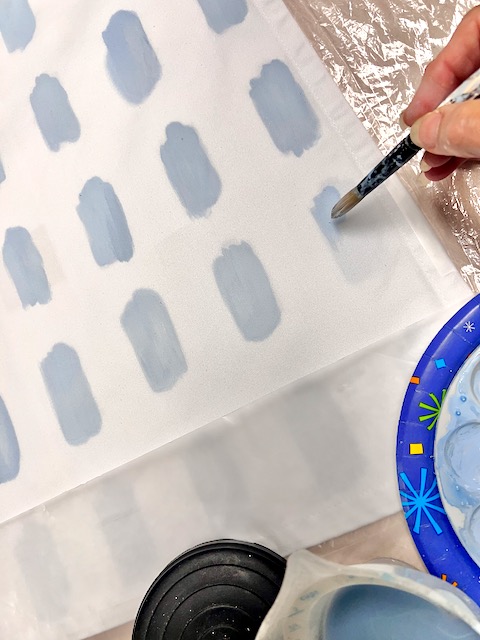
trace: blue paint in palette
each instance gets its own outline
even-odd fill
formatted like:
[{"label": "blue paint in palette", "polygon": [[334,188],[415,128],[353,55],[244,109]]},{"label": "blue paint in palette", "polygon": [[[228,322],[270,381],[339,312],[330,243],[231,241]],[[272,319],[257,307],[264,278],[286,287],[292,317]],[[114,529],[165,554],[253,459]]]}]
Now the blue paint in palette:
[{"label": "blue paint in palette", "polygon": [[122,262],[128,261],[132,258],[134,249],[131,235],[123,208],[112,186],[98,177],[94,177],[86,182],[79,196],[79,203],[77,207],[77,211],[86,231],[92,253],[96,262],[100,266],[109,265],[117,261]]},{"label": "blue paint in palette", "polygon": [[145,32],[141,22],[136,13],[122,10],[112,16],[102,36],[107,48],[107,68],[113,83],[121,95],[129,102],[135,104],[140,104],[150,95],[161,76],[161,66]]},{"label": "blue paint in palette", "polygon": [[15,429],[3,399],[0,396],[0,483],[4,483],[12,480],[18,476],[20,465],[20,451]]},{"label": "blue paint in palette", "polygon": [[44,74],[36,78],[35,86],[30,96],[30,101],[38,126],[47,145],[52,150],[58,152],[63,142],[76,142],[80,136],[80,124],[70,104],[67,93],[57,78]]},{"label": "blue paint in palette", "polygon": [[229,28],[243,22],[248,12],[248,8],[246,0],[198,0],[198,1],[210,28],[218,34],[222,33]]},{"label": "blue paint in palette", "polygon": [[71,445],[81,445],[100,432],[102,424],[102,419],[98,407],[76,351],[68,345],[59,342],[52,349],[41,363],[41,372],[59,423],[66,441]]},{"label": "blue paint in palette", "polygon": [[0,159],[0,184],[5,181],[6,177],[6,175],[3,164],[2,163]]},{"label": "blue paint in palette", "polygon": [[3,249],[3,261],[12,279],[23,307],[33,306],[37,304],[47,304],[51,299],[50,286],[45,271],[42,257],[35,245],[28,230],[22,227],[7,228]]},{"label": "blue paint in palette", "polygon": [[250,83],[250,94],[256,109],[276,147],[284,154],[292,153],[299,157],[316,143],[320,135],[320,127],[318,119],[302,88],[296,81],[287,65],[279,60],[274,60],[263,66],[259,77],[252,79]]},{"label": "blue paint in palette", "polygon": [[0,32],[2,36],[8,52],[11,53],[18,50],[24,50],[32,39],[35,31],[36,25],[35,17],[27,0],[0,0]]}]

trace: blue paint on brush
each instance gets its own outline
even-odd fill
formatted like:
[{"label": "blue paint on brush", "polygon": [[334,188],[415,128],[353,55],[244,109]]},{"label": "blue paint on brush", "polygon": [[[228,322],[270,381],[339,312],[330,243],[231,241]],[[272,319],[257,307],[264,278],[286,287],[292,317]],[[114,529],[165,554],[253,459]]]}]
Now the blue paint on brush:
[{"label": "blue paint on brush", "polygon": [[107,48],[107,66],[111,79],[119,92],[129,103],[140,104],[150,95],[161,76],[161,66],[143,28],[141,21],[134,12],[121,10],[112,16],[107,27],[102,36]]},{"label": "blue paint on brush", "polygon": [[6,180],[6,174],[2,163],[0,159],[0,184]]},{"label": "blue paint on brush", "polygon": [[36,23],[34,15],[29,5],[28,0],[0,0],[0,31],[6,46],[8,52],[11,53],[17,50],[24,50],[32,39],[35,31]]},{"label": "blue paint on brush", "polygon": [[100,266],[106,266],[117,261],[124,262],[128,261],[132,258],[134,249],[131,235],[123,208],[112,186],[98,177],[92,177],[84,186],[79,196],[79,203],[77,207],[78,214],[85,228],[92,253],[96,262]]},{"label": "blue paint on brush", "polygon": [[42,74],[36,78],[35,86],[30,96],[30,100],[38,126],[47,145],[53,151],[58,151],[63,142],[76,142],[80,136],[80,124],[71,106],[66,92],[57,78],[52,77],[46,74]]},{"label": "blue paint on brush", "polygon": [[35,245],[28,230],[22,227],[7,228],[3,249],[3,261],[12,279],[23,307],[33,306],[37,304],[47,304],[51,299],[50,286],[45,271],[42,257]]},{"label": "blue paint on brush", "polygon": [[217,201],[221,192],[221,181],[216,171],[212,165],[195,129],[177,122],[172,122],[166,128],[166,142],[161,146],[160,155],[171,184],[188,213],[193,217],[202,217],[208,215],[211,208]]},{"label": "blue paint on brush", "polygon": [[280,322],[281,314],[267,274],[262,264],[248,243],[243,242],[237,245],[232,245],[222,250],[222,255],[215,260],[213,268],[216,282],[223,299],[239,329],[247,341],[262,341],[271,335]]},{"label": "blue paint on brush", "polygon": [[146,289],[136,291],[126,306],[121,318],[121,324],[131,343],[144,374],[152,390],[156,392],[161,392],[171,389],[175,384],[187,371],[187,365],[184,354],[166,306],[160,296],[154,291]]},{"label": "blue paint on brush", "polygon": [[86,443],[90,439],[101,431],[102,419],[89,383],[82,368],[79,358],[75,350],[66,344],[58,343],[51,350],[41,364],[43,378],[65,439],[71,445],[78,445]]},{"label": "blue paint on brush", "polygon": [[20,466],[20,451],[14,427],[7,409],[2,398],[0,396],[0,483],[4,483],[12,480],[17,477]]},{"label": "blue paint on brush", "polygon": [[251,80],[250,84],[251,88],[250,94],[256,109],[276,147],[285,154],[292,153],[298,157],[306,150],[313,146],[319,138],[319,121],[302,88],[295,80],[287,65],[279,60],[274,60],[262,67],[260,76]]},{"label": "blue paint on brush", "polygon": [[239,24],[244,20],[248,12],[248,8],[246,0],[198,0],[198,1],[210,28],[219,35],[232,26]]}]

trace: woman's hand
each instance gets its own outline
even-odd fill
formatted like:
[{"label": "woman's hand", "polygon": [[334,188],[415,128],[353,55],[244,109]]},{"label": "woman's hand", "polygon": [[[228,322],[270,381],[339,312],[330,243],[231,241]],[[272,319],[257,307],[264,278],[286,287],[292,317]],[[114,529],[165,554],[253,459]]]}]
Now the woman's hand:
[{"label": "woman's hand", "polygon": [[454,33],[450,41],[433,62],[428,65],[419,87],[411,103],[402,115],[402,119],[406,125],[411,127],[410,137],[419,146],[426,150],[420,168],[430,180],[436,181],[444,179],[468,159],[480,159],[480,99],[437,108],[442,101],[480,66],[480,7],[476,7],[465,16]]}]

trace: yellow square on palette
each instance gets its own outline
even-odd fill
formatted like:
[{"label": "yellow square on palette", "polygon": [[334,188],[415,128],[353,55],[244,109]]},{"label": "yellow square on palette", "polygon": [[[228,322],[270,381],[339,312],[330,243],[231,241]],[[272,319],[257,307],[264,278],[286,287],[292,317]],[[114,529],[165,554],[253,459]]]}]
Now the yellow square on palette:
[{"label": "yellow square on palette", "polygon": [[411,443],[410,446],[410,455],[414,455],[423,454],[424,452],[423,444],[421,443]]}]

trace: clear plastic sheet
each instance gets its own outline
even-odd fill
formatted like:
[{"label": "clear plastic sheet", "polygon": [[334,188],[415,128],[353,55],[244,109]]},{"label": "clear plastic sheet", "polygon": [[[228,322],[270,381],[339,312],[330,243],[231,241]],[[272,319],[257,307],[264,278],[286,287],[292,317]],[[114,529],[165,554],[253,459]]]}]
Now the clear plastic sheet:
[{"label": "clear plastic sheet", "polygon": [[[425,67],[445,45],[464,15],[478,3],[470,0],[284,0],[286,4],[312,43],[357,115],[379,146],[382,152],[388,152],[403,134],[398,123],[401,113],[412,97]],[[413,196],[440,239],[450,257],[473,291],[480,291],[480,166],[472,162],[441,183],[429,183],[420,172],[418,158],[401,170],[398,175]]]}]

